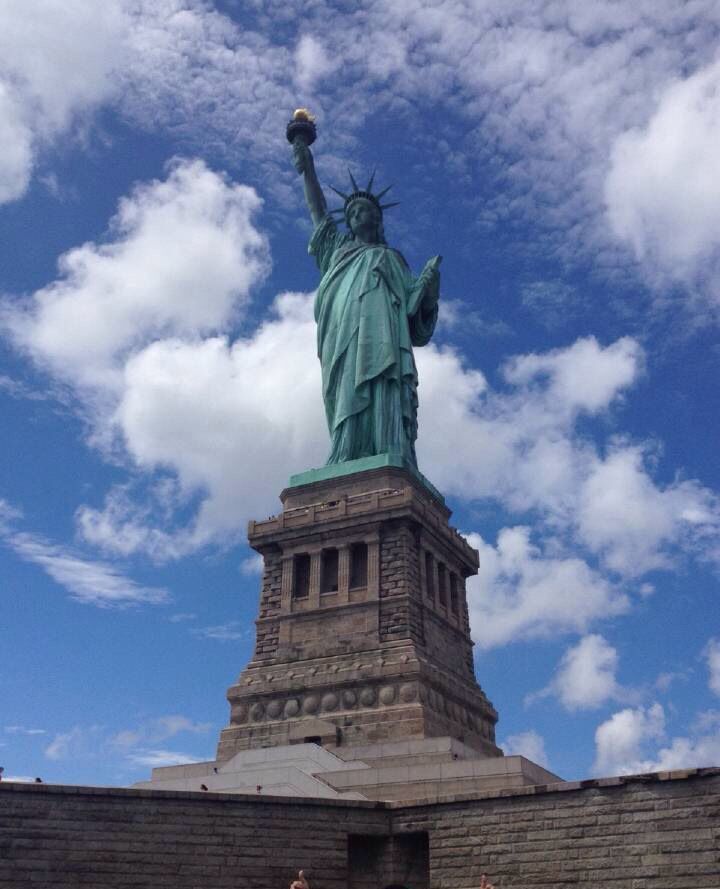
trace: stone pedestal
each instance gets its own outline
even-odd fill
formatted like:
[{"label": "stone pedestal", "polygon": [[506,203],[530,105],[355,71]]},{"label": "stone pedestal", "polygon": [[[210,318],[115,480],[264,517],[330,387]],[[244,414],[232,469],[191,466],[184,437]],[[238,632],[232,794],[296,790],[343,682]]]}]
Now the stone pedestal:
[{"label": "stone pedestal", "polygon": [[450,511],[419,477],[400,467],[389,466],[294,486],[281,492],[283,511],[273,518],[249,524],[249,542],[265,559],[254,656],[228,694],[231,710],[230,725],[221,732],[217,760],[227,760],[242,750],[314,741],[329,749],[443,737],[455,738],[482,756],[502,756],[495,742],[496,712],[475,679],[464,580],[478,571],[478,553],[449,525]]}]

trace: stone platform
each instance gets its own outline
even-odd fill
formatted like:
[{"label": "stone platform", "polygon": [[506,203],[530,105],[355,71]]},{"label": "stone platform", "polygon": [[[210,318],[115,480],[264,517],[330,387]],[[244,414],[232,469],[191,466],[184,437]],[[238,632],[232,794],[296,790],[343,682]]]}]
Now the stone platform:
[{"label": "stone platform", "polygon": [[484,793],[506,789],[559,783],[559,777],[521,756],[479,757],[476,751],[451,738],[445,737],[358,747],[337,748],[332,752],[316,744],[304,744],[240,751],[232,759],[154,768],[151,781],[134,784],[139,789],[197,791],[205,786],[210,792],[243,793],[308,798],[419,801],[461,793]]},{"label": "stone platform", "polygon": [[495,743],[496,712],[475,679],[465,588],[466,578],[478,571],[478,555],[449,523],[450,511],[417,475],[403,468],[391,465],[291,486],[281,493],[283,512],[264,521],[249,523],[249,544],[264,557],[264,569],[254,656],[228,694],[231,709],[230,724],[221,733],[217,756],[223,762],[242,750],[315,741],[329,750],[451,736],[481,756],[495,757],[503,755]]}]

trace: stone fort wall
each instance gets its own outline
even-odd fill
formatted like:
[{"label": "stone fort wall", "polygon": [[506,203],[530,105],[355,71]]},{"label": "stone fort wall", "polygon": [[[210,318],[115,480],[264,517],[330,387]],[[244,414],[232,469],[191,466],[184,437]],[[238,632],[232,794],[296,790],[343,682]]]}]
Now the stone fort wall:
[{"label": "stone fort wall", "polygon": [[616,889],[718,889],[720,885],[720,769],[704,769],[525,788],[494,794],[456,796],[416,803],[379,803],[0,783],[0,888],[50,887],[213,889],[286,889],[297,868],[305,867],[313,889],[381,889],[393,883],[416,889],[475,889],[486,872],[498,889],[547,889],[561,887],[600,887]]}]

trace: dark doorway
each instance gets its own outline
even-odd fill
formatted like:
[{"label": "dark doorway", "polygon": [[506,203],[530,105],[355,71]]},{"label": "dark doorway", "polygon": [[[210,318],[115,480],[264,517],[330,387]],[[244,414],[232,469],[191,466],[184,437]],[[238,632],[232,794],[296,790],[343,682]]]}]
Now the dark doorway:
[{"label": "dark doorway", "polygon": [[349,835],[348,840],[348,884],[351,889],[429,889],[429,851],[428,834],[424,831],[391,836]]}]

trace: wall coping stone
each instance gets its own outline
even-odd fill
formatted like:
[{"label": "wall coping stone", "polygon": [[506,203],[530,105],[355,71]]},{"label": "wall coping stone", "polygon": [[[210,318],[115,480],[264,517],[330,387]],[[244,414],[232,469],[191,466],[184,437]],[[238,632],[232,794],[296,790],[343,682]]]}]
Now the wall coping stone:
[{"label": "wall coping stone", "polygon": [[720,767],[705,767],[589,779],[468,793],[442,795],[415,800],[383,801],[281,796],[204,791],[182,791],[57,784],[16,782],[4,780],[0,783],[0,793],[11,792],[158,799],[232,803],[242,804],[262,802],[272,804],[379,810],[392,810],[443,805],[465,802],[581,791],[595,788],[599,789],[623,787],[635,783],[647,784],[694,779],[708,779],[720,777]]}]

